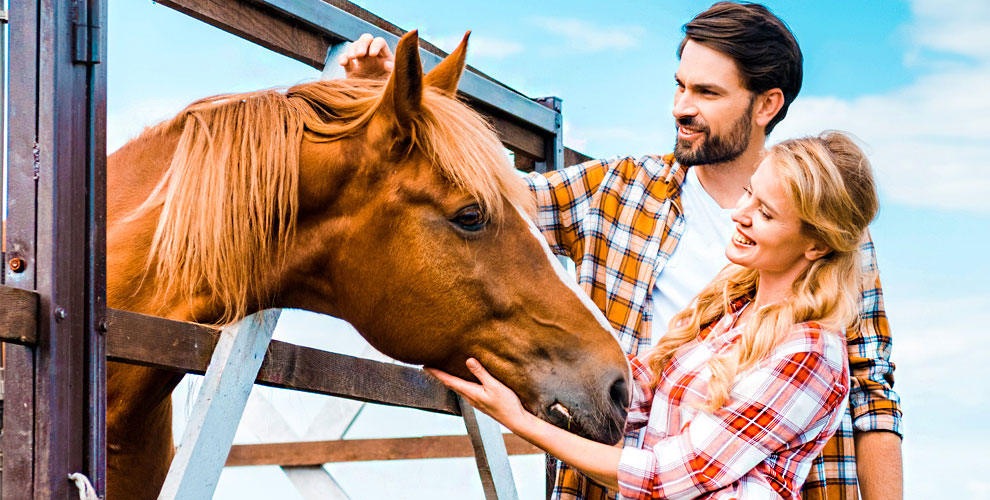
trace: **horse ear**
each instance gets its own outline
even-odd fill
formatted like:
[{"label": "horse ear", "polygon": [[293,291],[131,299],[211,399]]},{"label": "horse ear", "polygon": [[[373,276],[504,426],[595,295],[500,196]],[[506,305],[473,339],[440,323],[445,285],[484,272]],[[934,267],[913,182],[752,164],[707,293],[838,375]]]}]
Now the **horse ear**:
[{"label": "horse ear", "polygon": [[458,47],[445,58],[425,76],[426,85],[442,90],[451,95],[455,95],[458,85],[459,80],[464,70],[465,66],[468,38],[472,32],[467,31],[464,36]]},{"label": "horse ear", "polygon": [[422,67],[419,56],[419,42],[417,30],[413,30],[405,34],[399,41],[396,48],[394,68],[382,97],[382,103],[394,112],[401,125],[408,124],[420,113],[423,95],[423,76]]}]

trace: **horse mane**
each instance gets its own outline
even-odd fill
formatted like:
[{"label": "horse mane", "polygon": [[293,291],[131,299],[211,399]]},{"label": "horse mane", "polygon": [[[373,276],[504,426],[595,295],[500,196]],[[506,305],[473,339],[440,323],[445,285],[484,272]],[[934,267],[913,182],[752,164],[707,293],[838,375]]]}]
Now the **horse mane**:
[{"label": "horse mane", "polygon": [[[298,203],[298,165],[302,140],[331,141],[362,133],[381,104],[385,83],[356,80],[336,80],[305,83],[289,88],[213,96],[194,102],[172,119],[148,130],[145,134],[163,134],[171,130],[180,130],[179,142],[166,171],[147,199],[127,218],[131,220],[159,210],[145,272],[153,270],[157,279],[156,302],[162,309],[178,295],[192,301],[199,291],[223,311],[217,322],[227,323],[244,317],[252,303],[264,306],[261,278],[276,264],[281,264],[294,233]],[[492,127],[479,115],[457,99],[429,87],[424,92],[423,111],[411,126],[411,144],[433,162],[445,177],[474,196],[494,221],[503,219],[503,195],[516,208],[533,215],[535,202],[511,165]]]}]

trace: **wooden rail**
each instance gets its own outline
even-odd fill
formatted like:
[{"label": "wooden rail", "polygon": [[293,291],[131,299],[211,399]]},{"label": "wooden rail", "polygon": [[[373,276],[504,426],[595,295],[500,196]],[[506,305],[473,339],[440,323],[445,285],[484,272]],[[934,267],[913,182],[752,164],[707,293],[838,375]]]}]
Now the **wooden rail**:
[{"label": "wooden rail", "polygon": [[[453,415],[461,414],[455,395],[440,383],[417,368],[374,361],[272,340],[256,381],[260,385],[290,389]],[[176,321],[108,308],[106,342],[108,360],[150,366],[187,373],[203,374],[208,366],[219,336],[219,330],[207,326]],[[35,292],[0,285],[0,341],[28,345],[35,344],[37,296]]]},{"label": "wooden rail", "polygon": [[[341,462],[467,457],[474,456],[475,452],[468,435],[449,435],[402,438],[337,440],[239,445],[232,446],[225,466],[279,465],[284,466],[307,466]],[[511,433],[505,433],[503,437],[508,455],[523,455],[542,454],[543,451]]]}]

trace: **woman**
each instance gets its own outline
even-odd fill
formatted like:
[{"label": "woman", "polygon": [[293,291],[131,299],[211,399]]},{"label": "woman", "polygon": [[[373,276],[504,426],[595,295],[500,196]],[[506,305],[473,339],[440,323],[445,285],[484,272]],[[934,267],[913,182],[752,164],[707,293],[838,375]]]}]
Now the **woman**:
[{"label": "woman", "polygon": [[536,418],[522,407],[514,393],[490,376],[476,360],[468,360],[468,367],[482,384],[472,383],[429,368],[429,372],[518,435],[574,467],[611,490],[633,498],[797,498],[814,458],[837,428],[850,386],[843,330],[856,319],[860,277],[858,248],[878,207],[870,165],[861,150],[845,135],[830,131],[820,136],[786,141],[772,147],[758,167],[732,216],[737,228],[725,252],[731,263],[695,298],[690,307],[672,318],[669,332],[651,351],[632,361],[634,388],[626,431],[647,427],[643,447],[614,447],[587,440]]}]

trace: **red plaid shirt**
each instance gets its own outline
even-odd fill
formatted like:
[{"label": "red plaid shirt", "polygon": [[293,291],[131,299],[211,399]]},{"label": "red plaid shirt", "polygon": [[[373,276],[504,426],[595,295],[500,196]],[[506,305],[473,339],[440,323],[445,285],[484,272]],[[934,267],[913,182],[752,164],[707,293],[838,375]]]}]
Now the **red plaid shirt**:
[{"label": "red plaid shirt", "polygon": [[799,491],[811,467],[812,462],[838,428],[849,389],[848,365],[842,332],[825,330],[814,322],[796,324],[789,335],[767,359],[737,376],[725,406],[714,412],[705,411],[710,375],[709,360],[731,348],[741,335],[742,327],[733,325],[741,309],[722,319],[696,339],[681,347],[666,366],[655,392],[650,388],[651,370],[637,359],[633,359],[634,396],[627,423],[627,432],[646,426],[644,447],[624,447],[619,465],[618,476],[622,497],[642,499],[662,498],[675,499],[757,499],[800,498]]}]

